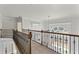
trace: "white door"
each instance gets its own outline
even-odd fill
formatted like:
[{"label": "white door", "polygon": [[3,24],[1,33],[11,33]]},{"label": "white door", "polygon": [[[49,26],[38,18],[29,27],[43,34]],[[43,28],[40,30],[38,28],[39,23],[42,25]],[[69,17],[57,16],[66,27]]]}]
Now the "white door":
[{"label": "white door", "polygon": [[22,32],[22,26],[21,22],[18,22],[17,25],[17,30],[21,32]]}]

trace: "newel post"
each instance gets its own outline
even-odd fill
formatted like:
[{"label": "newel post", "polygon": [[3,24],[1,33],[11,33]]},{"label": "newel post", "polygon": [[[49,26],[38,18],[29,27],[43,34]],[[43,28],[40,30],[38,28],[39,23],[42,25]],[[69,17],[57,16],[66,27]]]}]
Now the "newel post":
[{"label": "newel post", "polygon": [[30,31],[28,36],[30,40],[30,55],[31,53],[31,43],[32,35],[32,31],[31,33]]}]

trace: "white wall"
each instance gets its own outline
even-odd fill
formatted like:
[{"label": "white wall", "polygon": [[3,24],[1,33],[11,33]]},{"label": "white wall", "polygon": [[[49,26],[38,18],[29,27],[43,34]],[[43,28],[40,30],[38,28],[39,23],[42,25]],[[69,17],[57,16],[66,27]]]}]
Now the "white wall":
[{"label": "white wall", "polygon": [[71,25],[71,31],[70,29],[68,30],[67,28],[68,32],[69,30],[71,34],[78,34],[79,32],[79,17],[73,16],[72,17],[68,17],[57,19],[50,19],[47,21],[43,21],[43,25],[45,26],[42,26],[46,29],[47,26],[48,28],[48,23],[51,24],[57,24],[66,23],[70,23]]},{"label": "white wall", "polygon": [[22,23],[23,29],[29,29],[31,26],[31,21],[30,20],[26,18],[22,18]]},{"label": "white wall", "polygon": [[0,15],[0,30],[2,27],[2,17]]},{"label": "white wall", "polygon": [[73,30],[71,30],[73,34],[79,34],[79,18],[75,19],[73,19],[72,22],[72,28],[71,29]]},{"label": "white wall", "polygon": [[16,29],[16,18],[14,17],[12,17],[0,16],[0,29]]},{"label": "white wall", "polygon": [[35,27],[32,25],[37,24],[38,24],[42,26],[41,22],[37,21],[34,21],[33,19],[25,17],[22,17],[22,23],[23,29],[33,29]]}]

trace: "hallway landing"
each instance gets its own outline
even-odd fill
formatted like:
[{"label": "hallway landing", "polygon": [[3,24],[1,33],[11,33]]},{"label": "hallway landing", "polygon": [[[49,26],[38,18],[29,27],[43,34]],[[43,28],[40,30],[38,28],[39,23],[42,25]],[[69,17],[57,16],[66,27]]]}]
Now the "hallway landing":
[{"label": "hallway landing", "polygon": [[57,53],[50,49],[44,46],[43,46],[40,44],[36,42],[32,41],[31,43],[32,49],[31,47],[32,51],[32,54],[57,54]]}]

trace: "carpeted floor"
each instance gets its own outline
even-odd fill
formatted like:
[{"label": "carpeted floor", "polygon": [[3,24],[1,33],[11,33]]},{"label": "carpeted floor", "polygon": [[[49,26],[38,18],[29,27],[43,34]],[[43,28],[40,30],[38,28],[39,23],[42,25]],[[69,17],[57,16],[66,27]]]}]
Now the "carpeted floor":
[{"label": "carpeted floor", "polygon": [[32,41],[31,45],[32,47],[32,54],[58,54],[52,50],[51,50],[48,48],[44,46],[43,46],[40,44],[36,42]]}]

